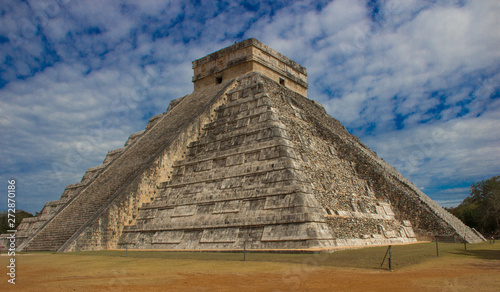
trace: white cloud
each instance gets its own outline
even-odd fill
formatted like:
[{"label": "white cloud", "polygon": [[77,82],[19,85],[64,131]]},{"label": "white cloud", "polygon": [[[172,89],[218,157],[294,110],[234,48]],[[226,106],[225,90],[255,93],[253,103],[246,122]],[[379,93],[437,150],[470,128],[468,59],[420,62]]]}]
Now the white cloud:
[{"label": "white cloud", "polygon": [[[362,139],[366,144],[418,186],[424,186],[431,189],[436,189],[442,185],[459,185],[465,182],[469,184],[499,173],[500,169],[497,162],[500,158],[500,134],[497,129],[500,122],[500,100],[490,104],[490,111],[479,117],[461,118],[433,124],[424,124],[411,128],[370,137]],[[442,194],[443,190],[435,190],[434,194],[438,199]],[[461,199],[465,196],[463,192]]]}]

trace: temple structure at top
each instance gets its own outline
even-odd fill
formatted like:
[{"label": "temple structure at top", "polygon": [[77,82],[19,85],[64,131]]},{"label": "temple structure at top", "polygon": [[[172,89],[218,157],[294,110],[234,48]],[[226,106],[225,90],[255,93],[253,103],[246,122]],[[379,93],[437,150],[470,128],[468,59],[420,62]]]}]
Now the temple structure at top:
[{"label": "temple structure at top", "polygon": [[253,38],[251,38],[220,50],[209,55],[192,62],[194,73],[193,79],[194,85],[194,89],[197,90],[215,84],[219,84],[226,80],[235,78],[251,72],[259,72],[280,84],[304,96],[307,96],[307,75],[306,68],[300,65],[273,49]]}]

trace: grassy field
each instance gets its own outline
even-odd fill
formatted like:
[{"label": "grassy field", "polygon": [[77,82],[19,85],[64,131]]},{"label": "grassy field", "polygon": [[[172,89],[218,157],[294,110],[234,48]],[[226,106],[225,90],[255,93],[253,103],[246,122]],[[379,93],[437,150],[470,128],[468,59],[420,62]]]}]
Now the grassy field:
[{"label": "grassy field", "polygon": [[4,253],[0,259],[0,263],[5,271],[0,278],[0,291],[204,291],[406,291],[498,291],[500,284],[500,241],[493,245],[486,243],[467,245],[466,251],[463,244],[439,244],[440,257],[436,257],[435,243],[392,246],[393,272],[388,271],[387,262],[379,267],[388,247],[375,247],[340,251],[329,254],[295,254],[247,253],[245,262],[241,253],[172,252],[114,251],[67,253],[40,253],[20,254],[16,255],[16,285],[9,284],[6,272],[9,259]]}]

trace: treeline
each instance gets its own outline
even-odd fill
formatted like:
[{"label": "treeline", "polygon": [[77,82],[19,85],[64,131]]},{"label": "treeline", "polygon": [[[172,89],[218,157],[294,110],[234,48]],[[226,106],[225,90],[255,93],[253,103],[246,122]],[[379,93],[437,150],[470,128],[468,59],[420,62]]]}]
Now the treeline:
[{"label": "treeline", "polygon": [[453,214],[460,219],[467,225],[476,229],[488,238],[492,236],[497,238],[500,237],[500,176],[497,176],[472,184],[470,194],[458,207],[447,209]]},{"label": "treeline", "polygon": [[33,217],[34,215],[28,212],[21,210],[17,210],[15,214],[15,228],[13,228],[9,227],[9,223],[8,219],[9,219],[7,211],[0,211],[0,234],[7,233],[7,230],[12,230],[17,228],[17,227],[21,222],[23,218]]}]

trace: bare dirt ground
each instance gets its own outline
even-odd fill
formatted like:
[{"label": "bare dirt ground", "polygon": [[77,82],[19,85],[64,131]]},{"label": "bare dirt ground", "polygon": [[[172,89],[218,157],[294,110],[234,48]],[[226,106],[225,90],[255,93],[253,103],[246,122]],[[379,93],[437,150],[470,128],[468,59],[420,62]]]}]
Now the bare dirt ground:
[{"label": "bare dirt ground", "polygon": [[6,273],[9,258],[3,253],[0,262],[3,271],[0,275],[0,291],[500,291],[500,244],[492,245],[481,244],[469,247],[467,251],[461,251],[459,246],[443,247],[440,257],[435,257],[432,243],[395,249],[394,271],[389,272],[386,265],[380,269],[380,261],[384,254],[384,248],[376,248],[339,252],[329,255],[299,255],[247,254],[247,261],[241,261],[241,254],[211,254],[195,253],[189,254],[129,252],[126,258],[123,253],[85,253],[61,254],[41,253],[16,255],[16,285],[8,284]]}]

